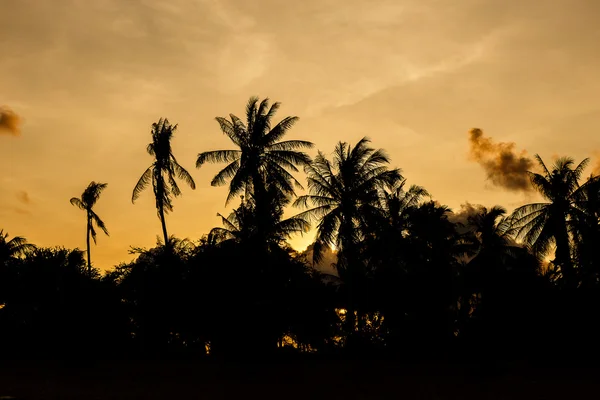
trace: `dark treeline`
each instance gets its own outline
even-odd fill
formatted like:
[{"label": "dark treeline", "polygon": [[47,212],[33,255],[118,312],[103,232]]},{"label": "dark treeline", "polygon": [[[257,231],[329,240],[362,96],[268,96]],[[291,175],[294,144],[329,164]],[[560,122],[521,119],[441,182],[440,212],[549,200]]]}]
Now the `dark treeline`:
[{"label": "dark treeline", "polygon": [[[152,126],[152,141],[146,150],[154,159],[134,187],[132,201],[147,187],[152,187],[163,238],[151,249],[131,248],[138,258],[102,274],[91,265],[90,240],[96,241],[96,226],[108,235],[108,229],[93,208],[107,184],[92,182],[80,198],[71,198],[71,203],[86,212],[87,252],[60,248],[39,248],[20,238],[0,232],[0,352],[8,357],[192,357],[227,357],[250,358],[298,354],[322,356],[377,356],[407,359],[411,358],[545,360],[598,356],[600,284],[600,179],[582,176],[588,160],[578,163],[564,157],[547,167],[539,156],[533,172],[525,172],[531,185],[545,200],[541,203],[523,205],[509,214],[502,206],[468,206],[456,213],[432,199],[424,188],[408,184],[400,169],[393,168],[386,153],[365,138],[356,143],[338,143],[331,155],[319,152],[314,159],[302,151],[314,145],[308,141],[284,139],[297,117],[272,122],[279,105],[251,98],[244,117],[217,118],[220,128],[233,144],[232,149],[208,151],[197,155],[196,168],[208,163],[226,164],[212,180],[212,186],[229,185],[226,203],[232,210],[215,229],[197,241],[181,240],[167,233],[166,215],[173,210],[173,199],[181,194],[178,179],[195,189],[194,180],[173,155],[170,144],[176,127],[163,118]],[[296,252],[285,242],[291,235],[307,232],[316,227],[316,239],[306,252]],[[315,267],[326,263],[334,248],[334,275]],[[292,207],[299,209],[294,217],[284,218],[284,211]],[[306,185],[298,180],[301,168],[306,172]]]}]

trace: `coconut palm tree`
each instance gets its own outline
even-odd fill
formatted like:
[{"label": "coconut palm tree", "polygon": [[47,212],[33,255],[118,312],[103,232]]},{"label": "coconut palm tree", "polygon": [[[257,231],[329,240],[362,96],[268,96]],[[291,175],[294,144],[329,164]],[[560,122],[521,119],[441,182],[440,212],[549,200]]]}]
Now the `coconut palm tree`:
[{"label": "coconut palm tree", "polygon": [[211,230],[208,238],[209,242],[214,244],[227,241],[232,241],[240,243],[253,244],[257,247],[266,244],[270,244],[280,246],[285,240],[290,238],[294,234],[307,232],[310,227],[309,222],[302,218],[296,216],[281,220],[284,209],[289,203],[289,197],[283,195],[279,192],[275,191],[270,197],[272,214],[270,219],[262,224],[269,229],[265,232],[267,236],[259,236],[257,230],[259,224],[256,220],[255,204],[252,198],[246,200],[243,195],[240,206],[236,209],[226,218],[218,212],[217,216],[221,218],[223,227],[216,227]]},{"label": "coconut palm tree", "polygon": [[346,325],[353,332],[355,331],[356,285],[364,281],[365,271],[359,248],[360,241],[366,237],[369,231],[369,222],[375,220],[380,213],[379,207],[382,187],[390,185],[402,178],[398,169],[388,170],[389,159],[383,150],[369,147],[370,140],[364,137],[353,147],[346,143],[340,142],[335,147],[333,161],[329,161],[320,151],[313,162],[305,168],[307,174],[309,194],[300,196],[293,205],[309,209],[297,216],[318,221],[316,238],[313,248],[313,263],[318,264],[326,246],[338,248],[337,270],[344,283],[348,299]]},{"label": "coconut palm tree", "polygon": [[151,183],[154,191],[158,216],[161,222],[165,246],[169,244],[169,238],[166,227],[165,214],[173,210],[172,197],[177,197],[182,194],[175,179],[176,177],[182,180],[193,189],[195,189],[195,182],[191,176],[177,161],[172,151],[171,144],[171,140],[178,125],[171,125],[167,119],[161,118],[158,122],[152,124],[152,141],[147,147],[147,152],[154,157],[154,161],[144,172],[133,189],[132,202],[136,200],[144,189]]},{"label": "coconut palm tree", "polygon": [[[299,171],[298,167],[309,165],[310,157],[298,149],[307,149],[313,146],[311,142],[299,140],[281,140],[289,130],[297,122],[298,117],[286,117],[273,126],[272,119],[281,105],[277,102],[269,106],[269,99],[264,99],[260,103],[258,97],[250,97],[246,107],[246,122],[230,113],[230,120],[222,117],[216,118],[223,133],[232,141],[236,148],[229,150],[218,150],[208,151],[198,154],[196,165],[198,169],[207,162],[214,163],[228,163],[211,181],[211,186],[221,186],[229,182],[229,191],[225,205],[235,197],[243,194],[248,198],[253,198],[256,213],[262,217],[256,218],[259,225],[270,214],[268,192],[273,193],[274,189],[290,196],[295,195],[294,187],[302,188],[302,184],[291,174]],[[269,229],[258,225],[259,232]]]},{"label": "coconut palm tree", "polygon": [[536,255],[541,256],[547,255],[554,244],[556,249],[554,264],[559,266],[564,282],[568,285],[575,285],[575,269],[571,257],[572,245],[572,237],[578,212],[577,203],[584,195],[587,186],[595,180],[589,180],[581,186],[579,182],[583,171],[589,162],[588,157],[576,166],[572,158],[564,157],[557,159],[553,166],[549,170],[539,155],[535,156],[543,173],[528,172],[533,186],[548,202],[530,204],[519,207],[512,213],[512,221],[516,238],[522,240]]},{"label": "coconut palm tree", "polygon": [[320,151],[313,162],[305,168],[308,178],[308,187],[310,194],[300,196],[293,205],[309,209],[298,215],[318,221],[316,241],[313,250],[313,260],[318,263],[325,246],[336,247],[340,258],[338,267],[344,267],[352,259],[349,254],[367,232],[369,218],[378,215],[383,186],[395,184],[401,177],[399,169],[388,170],[389,158],[382,149],[376,150],[368,146],[370,142],[369,138],[363,138],[353,148],[347,143],[339,142],[335,148],[332,163]]},{"label": "coconut palm tree", "polygon": [[80,198],[74,197],[70,199],[70,203],[75,206],[86,212],[86,219],[87,223],[86,228],[86,234],[87,256],[88,272],[91,273],[90,236],[96,245],[96,232],[94,228],[94,224],[104,232],[108,237],[109,233],[104,223],[94,211],[93,208],[99,198],[102,191],[107,187],[107,183],[97,183],[92,181],[84,191]]},{"label": "coconut palm tree", "polygon": [[8,233],[4,232],[4,230],[0,230],[0,263],[7,261],[7,260],[25,255],[36,249],[36,246],[27,242],[27,240],[23,237],[18,236],[11,238],[13,239],[8,240]]}]

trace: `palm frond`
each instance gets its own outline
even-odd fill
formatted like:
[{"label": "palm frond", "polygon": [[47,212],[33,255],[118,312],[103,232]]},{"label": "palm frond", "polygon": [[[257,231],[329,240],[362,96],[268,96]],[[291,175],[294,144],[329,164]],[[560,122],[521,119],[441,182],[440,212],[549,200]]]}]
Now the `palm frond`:
[{"label": "palm frond", "polygon": [[132,195],[132,204],[137,199],[143,190],[147,187],[149,183],[151,183],[153,179],[152,175],[153,175],[154,164],[145,170],[135,186]]},{"label": "palm frond", "polygon": [[82,201],[78,198],[74,197],[70,199],[70,203],[75,206],[81,209],[82,210],[86,210],[86,208]]},{"label": "palm frond", "polygon": [[213,163],[232,162],[240,158],[242,152],[239,150],[216,150],[214,151],[209,151],[198,154],[196,163],[196,167],[199,168],[205,163],[208,162]]}]

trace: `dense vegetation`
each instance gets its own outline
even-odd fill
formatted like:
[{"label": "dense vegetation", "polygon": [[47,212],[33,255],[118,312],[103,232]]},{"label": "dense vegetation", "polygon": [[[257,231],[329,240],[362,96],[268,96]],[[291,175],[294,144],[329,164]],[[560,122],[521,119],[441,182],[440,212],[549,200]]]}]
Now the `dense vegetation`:
[{"label": "dense vegetation", "polygon": [[[228,203],[234,207],[222,224],[197,241],[181,240],[167,234],[166,213],[173,211],[173,199],[181,194],[176,178],[195,188],[191,175],[177,162],[170,145],[175,129],[165,118],[154,124],[147,152],[155,159],[134,187],[132,201],[148,186],[152,186],[164,239],[151,249],[131,249],[138,257],[103,274],[92,266],[89,238],[96,239],[94,224],[108,235],[106,225],[92,209],[106,185],[94,182],[71,203],[86,212],[87,252],[58,248],[40,248],[0,231],[0,353],[17,357],[164,357],[250,357],[296,353],[314,353],[320,355],[374,355],[405,358],[420,357],[541,359],[545,357],[591,356],[597,351],[600,259],[600,180],[596,177],[582,178],[587,159],[577,165],[571,159],[561,158],[548,168],[538,156],[538,170],[529,173],[531,184],[547,202],[524,205],[510,214],[501,206],[469,207],[457,213],[433,200],[423,187],[409,186],[400,169],[391,168],[388,156],[365,138],[354,144],[339,142],[330,156],[320,152],[313,160],[303,150],[314,146],[308,141],[284,139],[297,117],[286,117],[276,124],[272,121],[280,104],[251,98],[247,106],[245,121],[235,116],[216,118],[223,133],[231,140],[234,149],[200,152],[195,163],[198,168],[208,162],[226,164],[212,181],[212,186],[229,185]],[[285,242],[291,235],[306,231],[315,226],[317,239],[307,252],[297,253]],[[334,248],[336,274],[326,274],[316,268]],[[306,172],[306,194],[298,197],[300,168]],[[298,207],[297,215],[283,219],[285,208]]]}]

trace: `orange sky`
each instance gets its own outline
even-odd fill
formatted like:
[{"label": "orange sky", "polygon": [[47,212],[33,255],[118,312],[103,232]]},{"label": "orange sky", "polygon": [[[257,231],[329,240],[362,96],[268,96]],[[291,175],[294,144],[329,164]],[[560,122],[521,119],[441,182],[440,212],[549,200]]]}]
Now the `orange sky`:
[{"label": "orange sky", "polygon": [[[550,159],[553,154],[570,155],[579,160],[600,149],[600,24],[600,2],[592,0],[408,0],[404,1],[308,0],[293,2],[281,0],[130,0],[1,0],[0,5],[0,106],[8,106],[23,118],[20,136],[0,134],[0,228],[43,246],[85,247],[85,219],[82,212],[69,204],[70,197],[79,196],[91,180],[109,183],[96,208],[111,233],[110,239],[101,235],[91,253],[96,266],[104,269],[129,258],[128,246],[152,246],[161,231],[150,189],[132,206],[131,190],[151,159],[144,150],[150,139],[150,125],[161,116],[180,126],[172,145],[179,162],[193,174],[198,189],[185,188],[167,222],[170,234],[195,239],[219,224],[216,212],[228,213],[224,206],[226,188],[213,188],[208,184],[218,165],[194,169],[195,155],[201,151],[230,146],[213,117],[242,113],[248,97],[254,94],[283,102],[279,117],[292,114],[301,117],[289,137],[314,141],[318,148],[329,153],[337,140],[354,141],[367,134],[375,146],[387,149],[395,166],[401,167],[410,183],[422,184],[441,202],[457,209],[465,200],[486,205],[501,204],[510,209],[533,197],[493,187],[480,166],[468,158],[468,129],[478,127],[497,141],[516,142],[517,147]],[[299,249],[309,244],[310,236],[292,241]]]}]

